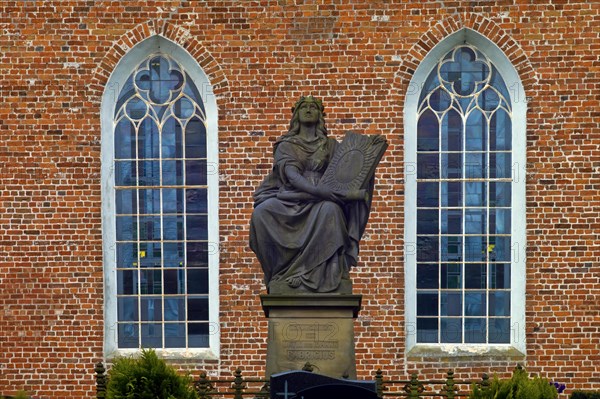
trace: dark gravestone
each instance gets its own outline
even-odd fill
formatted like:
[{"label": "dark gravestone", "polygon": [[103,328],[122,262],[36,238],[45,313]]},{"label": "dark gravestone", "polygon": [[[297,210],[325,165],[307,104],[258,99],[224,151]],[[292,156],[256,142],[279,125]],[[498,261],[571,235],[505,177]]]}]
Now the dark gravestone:
[{"label": "dark gravestone", "polygon": [[377,399],[376,388],[376,383],[373,381],[363,381],[339,379],[325,376],[304,371],[291,371],[272,375],[270,379],[270,385],[271,399],[308,399],[335,398],[340,397],[354,399]]}]

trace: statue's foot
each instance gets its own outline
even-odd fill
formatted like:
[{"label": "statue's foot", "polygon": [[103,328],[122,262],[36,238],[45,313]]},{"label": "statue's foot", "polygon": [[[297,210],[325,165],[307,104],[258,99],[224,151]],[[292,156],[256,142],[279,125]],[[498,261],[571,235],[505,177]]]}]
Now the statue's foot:
[{"label": "statue's foot", "polygon": [[292,288],[296,288],[300,286],[302,282],[301,278],[299,277],[291,277],[286,280],[286,281],[289,287],[290,286]]}]

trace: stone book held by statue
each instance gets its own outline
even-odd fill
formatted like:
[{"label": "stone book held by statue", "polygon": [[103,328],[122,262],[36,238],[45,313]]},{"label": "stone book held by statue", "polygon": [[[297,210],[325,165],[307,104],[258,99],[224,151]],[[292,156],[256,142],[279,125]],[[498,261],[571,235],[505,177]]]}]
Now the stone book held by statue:
[{"label": "stone book held by statue", "polygon": [[387,148],[388,144],[385,138],[381,135],[363,135],[352,132],[347,132],[343,140],[336,148],[328,167],[319,182],[319,185],[326,185],[335,193],[348,200],[369,199],[364,197],[368,194],[369,185],[375,172],[377,166]]}]

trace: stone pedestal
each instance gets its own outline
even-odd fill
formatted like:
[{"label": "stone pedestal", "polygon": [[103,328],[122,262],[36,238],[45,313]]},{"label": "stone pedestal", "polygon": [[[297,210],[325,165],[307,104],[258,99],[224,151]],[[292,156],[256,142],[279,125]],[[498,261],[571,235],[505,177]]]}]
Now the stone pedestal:
[{"label": "stone pedestal", "polygon": [[322,294],[312,293],[313,294],[280,295],[261,295],[262,305],[269,322],[266,375],[293,370],[301,370],[308,361],[314,368],[314,372],[331,377],[356,379],[356,372],[353,322],[360,310],[362,295]]}]

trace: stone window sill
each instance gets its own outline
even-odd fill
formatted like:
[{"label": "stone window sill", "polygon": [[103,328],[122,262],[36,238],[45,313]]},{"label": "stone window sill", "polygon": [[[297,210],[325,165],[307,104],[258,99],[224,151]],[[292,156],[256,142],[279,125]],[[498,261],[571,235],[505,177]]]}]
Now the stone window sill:
[{"label": "stone window sill", "polygon": [[426,361],[430,360],[441,361],[458,361],[467,360],[471,361],[475,360],[488,361],[521,361],[525,359],[526,355],[522,352],[514,347],[509,345],[474,345],[470,344],[424,345],[420,344],[415,346],[408,351],[407,356],[407,361]]}]

